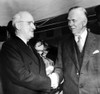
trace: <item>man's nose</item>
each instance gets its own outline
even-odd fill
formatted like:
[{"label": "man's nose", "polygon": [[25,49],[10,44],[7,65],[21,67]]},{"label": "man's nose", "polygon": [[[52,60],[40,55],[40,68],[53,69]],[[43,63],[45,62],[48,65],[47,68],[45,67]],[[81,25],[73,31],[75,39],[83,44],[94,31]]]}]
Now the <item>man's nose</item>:
[{"label": "man's nose", "polygon": [[68,24],[70,26],[74,25],[73,24],[73,21],[69,21]]},{"label": "man's nose", "polygon": [[36,27],[34,23],[32,23],[31,26],[35,31]]},{"label": "man's nose", "polygon": [[36,29],[36,27],[33,23],[33,29]]}]

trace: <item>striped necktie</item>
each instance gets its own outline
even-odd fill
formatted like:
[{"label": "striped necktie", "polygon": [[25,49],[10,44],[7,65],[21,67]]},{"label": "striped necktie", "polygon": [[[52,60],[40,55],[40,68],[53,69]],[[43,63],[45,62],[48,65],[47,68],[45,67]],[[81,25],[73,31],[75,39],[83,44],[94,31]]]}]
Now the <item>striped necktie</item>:
[{"label": "striped necktie", "polygon": [[83,49],[82,44],[81,39],[82,41],[81,36],[76,36],[78,37],[77,40],[78,38],[77,45],[79,49],[81,53],[82,51],[82,47]]}]

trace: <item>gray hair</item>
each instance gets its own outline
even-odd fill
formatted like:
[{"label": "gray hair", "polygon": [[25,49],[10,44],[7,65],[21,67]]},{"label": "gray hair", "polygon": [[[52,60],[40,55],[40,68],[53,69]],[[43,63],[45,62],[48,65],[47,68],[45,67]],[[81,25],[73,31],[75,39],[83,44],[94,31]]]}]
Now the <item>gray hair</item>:
[{"label": "gray hair", "polygon": [[32,15],[28,12],[26,11],[20,11],[22,12],[18,12],[12,19],[12,25],[14,26],[17,22],[22,21],[22,20],[26,14],[30,15],[28,14]]},{"label": "gray hair", "polygon": [[71,8],[70,8],[68,12],[68,15],[70,11],[74,10],[78,10],[83,13],[82,18],[83,16],[84,20],[86,23],[87,25],[88,19],[87,12],[85,8],[79,6],[75,6]]},{"label": "gray hair", "polygon": [[78,9],[84,13],[87,19],[87,14],[88,16],[86,9],[82,7],[78,6],[73,6],[75,7],[70,8],[68,12],[68,15],[70,11],[76,9]]}]

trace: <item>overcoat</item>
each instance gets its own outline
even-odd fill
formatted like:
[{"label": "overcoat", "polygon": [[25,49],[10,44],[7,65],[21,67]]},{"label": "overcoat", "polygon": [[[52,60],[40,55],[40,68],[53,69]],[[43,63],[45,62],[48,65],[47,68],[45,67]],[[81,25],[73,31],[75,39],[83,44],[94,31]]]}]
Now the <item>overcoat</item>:
[{"label": "overcoat", "polygon": [[[1,52],[1,60],[0,62],[2,66],[2,78],[3,88],[4,94],[44,94],[44,92],[49,92],[51,88],[51,83],[50,78],[46,76],[45,67],[45,66],[42,60],[35,51],[35,49],[33,48],[31,49],[19,38],[18,37],[14,37],[14,38],[9,39],[3,44]],[[31,50],[33,49],[33,51]]]}]

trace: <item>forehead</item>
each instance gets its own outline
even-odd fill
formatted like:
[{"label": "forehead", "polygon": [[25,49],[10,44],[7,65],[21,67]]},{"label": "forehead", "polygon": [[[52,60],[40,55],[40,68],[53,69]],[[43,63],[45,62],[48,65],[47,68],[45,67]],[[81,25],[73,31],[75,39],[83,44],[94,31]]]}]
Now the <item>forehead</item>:
[{"label": "forehead", "polygon": [[42,47],[43,49],[44,45],[40,42],[37,42],[35,46],[37,48],[41,48]]},{"label": "forehead", "polygon": [[37,42],[36,45],[37,46],[41,46],[43,44],[41,42]]},{"label": "forehead", "polygon": [[20,17],[21,17],[20,20],[23,21],[34,21],[33,16],[30,14],[26,12],[26,13],[21,14]]},{"label": "forehead", "polygon": [[74,9],[70,11],[68,15],[68,18],[69,20],[74,19],[78,19],[76,20],[80,19],[83,19],[85,15],[84,12],[78,9]]}]

